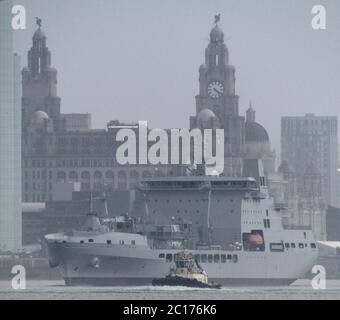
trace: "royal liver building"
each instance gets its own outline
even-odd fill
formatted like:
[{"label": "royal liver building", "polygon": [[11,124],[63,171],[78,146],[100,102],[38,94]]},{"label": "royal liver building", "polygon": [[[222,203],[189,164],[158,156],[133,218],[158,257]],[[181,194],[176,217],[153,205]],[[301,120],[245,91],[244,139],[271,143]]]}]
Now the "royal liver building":
[{"label": "royal liver building", "polygon": [[[61,110],[61,100],[57,92],[57,70],[52,67],[51,53],[47,46],[47,38],[41,27],[41,20],[37,19],[38,28],[33,36],[32,46],[28,53],[28,65],[22,71],[23,94],[22,99],[23,125],[23,202],[42,202],[54,200],[55,189],[64,183],[77,183],[81,191],[126,190],[134,187],[139,180],[143,178],[185,174],[185,169],[174,166],[133,165],[123,166],[118,165],[115,158],[117,148],[120,143],[115,142],[116,133],[123,124],[118,121],[109,121],[107,128],[97,130],[91,129],[90,114],[64,114]],[[255,111],[251,107],[248,111],[249,116],[245,123],[245,118],[239,115],[239,98],[235,92],[235,68],[229,64],[229,56],[228,49],[224,41],[224,34],[218,25],[219,17],[216,17],[215,24],[210,34],[210,41],[206,50],[205,63],[199,68],[199,94],[196,98],[196,116],[190,119],[190,128],[220,128],[225,130],[225,176],[242,176],[243,158],[263,158],[267,174],[271,169],[274,159],[270,149],[269,137],[265,129],[255,121]]]}]

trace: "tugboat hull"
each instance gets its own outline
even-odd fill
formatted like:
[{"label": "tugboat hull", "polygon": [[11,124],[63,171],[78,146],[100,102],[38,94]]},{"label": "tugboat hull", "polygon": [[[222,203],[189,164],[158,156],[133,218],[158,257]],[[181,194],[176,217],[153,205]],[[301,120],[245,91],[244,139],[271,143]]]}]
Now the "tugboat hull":
[{"label": "tugboat hull", "polygon": [[220,289],[223,287],[219,284],[209,284],[203,283],[195,279],[183,278],[184,277],[175,276],[173,277],[168,277],[159,279],[155,279],[152,281],[152,285],[155,286],[182,286],[196,288],[203,288],[216,289]]}]

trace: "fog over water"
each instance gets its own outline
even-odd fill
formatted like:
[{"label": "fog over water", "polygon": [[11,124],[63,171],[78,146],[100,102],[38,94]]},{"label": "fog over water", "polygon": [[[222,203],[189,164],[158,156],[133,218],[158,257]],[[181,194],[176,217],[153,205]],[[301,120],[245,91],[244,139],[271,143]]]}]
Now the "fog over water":
[{"label": "fog over water", "polygon": [[59,94],[62,98],[62,112],[87,112],[93,114],[93,127],[102,129],[110,119],[133,120],[148,120],[151,127],[189,127],[189,115],[195,114],[195,96],[198,92],[198,68],[204,61],[204,52],[215,13],[222,13],[221,26],[225,33],[230,53],[230,62],[237,67],[237,92],[240,96],[240,111],[243,115],[251,99],[257,111],[257,120],[267,128],[277,152],[280,148],[280,115],[302,115],[309,113],[339,116],[340,94],[338,88],[340,77],[340,44],[339,40],[340,24],[340,2],[336,0],[320,1],[327,9],[327,31],[316,31],[311,28],[311,8],[317,3],[313,0],[298,1],[294,0],[215,0],[207,1],[187,0],[183,1],[133,0],[71,0],[48,1],[44,0],[18,0],[13,2],[26,6],[28,29],[16,32],[16,49],[22,56],[22,64],[26,65],[26,54],[31,45],[31,37],[36,27],[34,17],[38,16],[43,19],[43,28],[48,38],[48,45],[52,53],[52,65],[58,69]]}]

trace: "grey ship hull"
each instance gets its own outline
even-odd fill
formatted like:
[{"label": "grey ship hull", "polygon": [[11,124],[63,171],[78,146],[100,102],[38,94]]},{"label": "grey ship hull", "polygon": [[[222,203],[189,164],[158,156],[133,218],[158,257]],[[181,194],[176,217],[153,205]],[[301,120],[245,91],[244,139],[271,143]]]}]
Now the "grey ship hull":
[{"label": "grey ship hull", "polygon": [[[58,266],[65,281],[65,285],[76,286],[82,285],[107,286],[128,286],[151,285],[153,279],[164,277],[168,272],[173,263],[167,261],[163,258],[159,258],[160,253],[176,254],[179,250],[153,250],[147,247],[124,246],[100,244],[82,245],[74,243],[48,243],[51,266]],[[229,252],[224,251],[202,250],[198,251],[192,250],[192,254],[228,254],[237,255],[237,262],[230,261],[215,263],[201,263],[202,268],[208,273],[210,282],[220,283],[225,286],[270,286],[289,285],[309,272],[317,257],[317,251],[303,255],[299,252],[270,253],[248,252],[239,251]]]},{"label": "grey ship hull", "polygon": [[[145,190],[154,201],[147,202],[148,211],[160,212],[156,218],[150,218],[154,226],[165,225],[172,221],[173,212],[179,212],[177,218],[181,218],[181,212],[188,212],[186,218],[192,222],[197,220],[203,231],[203,243],[223,244],[227,251],[215,246],[200,250],[189,250],[207,273],[210,281],[217,282],[225,286],[232,285],[268,285],[272,286],[288,285],[309,273],[317,259],[318,251],[312,230],[287,229],[283,228],[281,211],[276,208],[273,199],[269,197],[267,187],[263,185],[264,176],[260,175],[262,184],[258,185],[256,180],[252,178],[198,177],[161,178],[155,180],[146,180]],[[67,285],[151,285],[153,279],[165,277],[173,265],[174,256],[183,248],[172,249],[176,242],[166,241],[168,249],[153,249],[149,245],[160,247],[163,242],[154,242],[152,236],[148,237],[133,233],[106,232],[100,228],[100,223],[92,216],[93,223],[82,230],[100,230],[96,232],[74,232],[70,235],[58,234],[45,236],[48,246],[51,267],[58,266]],[[209,223],[214,227],[215,241],[209,242]],[[198,218],[193,207],[204,213],[203,217]],[[196,234],[196,244],[199,239]],[[202,198],[202,192],[206,198]]]}]

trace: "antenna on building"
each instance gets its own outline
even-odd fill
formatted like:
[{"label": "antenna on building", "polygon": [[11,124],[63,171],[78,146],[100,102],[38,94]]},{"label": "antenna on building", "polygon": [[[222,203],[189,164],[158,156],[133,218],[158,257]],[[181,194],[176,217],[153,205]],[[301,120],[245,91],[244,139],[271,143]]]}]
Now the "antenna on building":
[{"label": "antenna on building", "polygon": [[216,16],[215,14],[215,25],[219,24],[217,23],[220,22],[221,18],[221,14],[217,14]]}]

